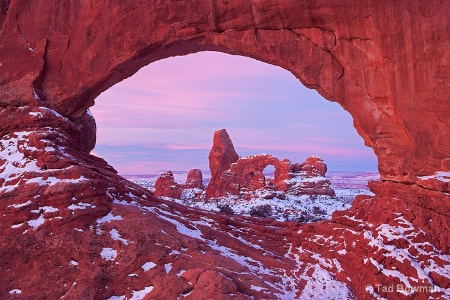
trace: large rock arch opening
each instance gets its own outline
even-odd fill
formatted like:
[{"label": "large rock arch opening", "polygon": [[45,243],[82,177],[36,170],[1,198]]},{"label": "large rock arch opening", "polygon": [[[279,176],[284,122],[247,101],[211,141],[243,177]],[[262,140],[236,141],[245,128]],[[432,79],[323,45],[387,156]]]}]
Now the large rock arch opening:
[{"label": "large rock arch opening", "polygon": [[[441,169],[441,160],[449,157],[448,148],[448,104],[444,95],[429,92],[443,90],[444,80],[432,80],[444,76],[438,56],[426,55],[433,50],[432,36],[419,34],[421,22],[413,13],[441,15],[444,10],[438,5],[429,4],[425,7],[410,4],[406,7],[386,3],[361,5],[352,10],[345,4],[333,5],[324,3],[313,5],[300,2],[285,3],[200,1],[189,4],[185,2],[158,2],[141,4],[136,1],[66,5],[59,2],[42,5],[40,1],[19,1],[9,5],[2,27],[2,90],[5,103],[36,105],[33,90],[41,98],[45,98],[45,105],[74,120],[82,116],[98,94],[137,71],[141,67],[162,58],[205,50],[212,50],[252,57],[285,68],[294,74],[305,86],[317,89],[326,99],[339,102],[353,117],[355,127],[367,145],[373,148],[378,158],[381,178],[396,181],[415,181],[417,175],[429,175]],[[409,20],[407,26],[414,29],[428,47],[404,46],[411,41],[410,34],[393,28],[402,28],[401,18]],[[446,109],[433,110],[426,114],[418,114],[416,102],[422,99],[442,106]],[[423,123],[433,123],[442,134],[439,139],[434,137],[435,128],[424,128]],[[404,42],[399,51],[389,46],[393,38]],[[416,63],[411,65],[406,57],[415,52]],[[399,78],[399,74],[411,74],[406,81]],[[434,32],[443,32],[444,29],[434,28]],[[39,18],[43,15],[49,16],[44,21]],[[418,84],[419,78],[428,84]],[[391,16],[390,22],[381,22]],[[17,70],[17,64],[25,67]]]},{"label": "large rock arch opening", "polygon": [[[107,298],[145,293],[156,298],[174,298],[190,295],[194,298],[223,297],[309,298],[335,295],[339,298],[383,298],[401,299],[417,295],[415,288],[426,288],[426,297],[449,297],[449,218],[448,171],[429,177],[422,176],[449,170],[450,144],[449,65],[448,61],[450,4],[439,1],[418,2],[366,1],[356,4],[346,1],[163,1],[72,1],[17,0],[1,2],[0,10],[0,134],[1,201],[2,223],[0,227],[1,267],[6,271],[0,285],[0,298],[19,293],[24,297],[61,298]],[[381,181],[372,184],[376,197],[363,196],[356,199],[351,209],[334,214],[332,221],[309,225],[269,223],[194,212],[163,202],[121,178],[103,161],[87,154],[95,142],[94,125],[87,111],[99,94],[154,60],[211,49],[251,57],[288,69],[307,87],[317,89],[326,99],[337,102],[353,116],[355,127],[378,157]],[[47,271],[49,261],[56,261],[51,273]],[[404,288],[392,291],[383,289],[400,285]]]}]

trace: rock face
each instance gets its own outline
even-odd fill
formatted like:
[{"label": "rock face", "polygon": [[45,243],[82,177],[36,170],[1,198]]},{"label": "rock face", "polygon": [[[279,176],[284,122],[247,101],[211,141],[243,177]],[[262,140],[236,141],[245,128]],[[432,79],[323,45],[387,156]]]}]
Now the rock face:
[{"label": "rock face", "polygon": [[187,188],[203,189],[203,175],[200,169],[191,169],[188,174],[187,177],[184,187]]},{"label": "rock face", "polygon": [[[0,298],[94,299],[129,298],[139,294],[153,299],[200,298],[235,299],[308,299],[312,297],[346,299],[409,299],[450,298],[450,261],[450,198],[448,194],[448,160],[450,156],[450,104],[448,100],[450,76],[448,27],[450,15],[450,3],[443,1],[360,1],[356,4],[344,0],[296,1],[100,1],[17,0],[0,2],[0,13],[0,242]],[[212,50],[252,57],[288,70],[308,87],[316,89],[326,98],[337,102],[352,115],[356,129],[378,157],[381,181],[370,184],[375,196],[358,197],[350,210],[334,214],[332,221],[304,225],[196,212],[161,200],[120,177],[105,161],[88,154],[94,143],[96,129],[86,112],[99,94],[148,64],[161,59],[205,50]],[[232,159],[217,164],[227,170]]]},{"label": "rock face", "polygon": [[182,198],[181,197],[181,191],[182,193],[180,186],[177,184],[171,171],[167,171],[167,172],[162,173],[155,183],[155,190],[154,195],[159,197],[163,196],[178,199]]},{"label": "rock face", "polygon": [[[209,156],[209,163],[211,174],[211,182],[216,182],[224,171],[228,169],[232,163],[236,162],[239,158],[235,150],[232,142],[228,134],[225,129],[215,131],[213,139],[213,145],[210,151]],[[212,195],[208,186],[207,191],[207,195]]]}]

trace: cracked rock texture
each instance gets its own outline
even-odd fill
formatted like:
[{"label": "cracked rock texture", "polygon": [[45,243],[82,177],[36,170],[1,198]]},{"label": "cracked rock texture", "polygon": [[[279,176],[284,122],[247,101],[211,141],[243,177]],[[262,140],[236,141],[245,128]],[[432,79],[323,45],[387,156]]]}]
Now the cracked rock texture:
[{"label": "cracked rock texture", "polygon": [[[37,299],[108,299],[114,296],[126,298],[143,295],[149,299],[328,299],[334,297],[338,299],[446,299],[450,298],[450,210],[448,161],[450,154],[449,47],[450,2],[444,1],[349,1],[345,0],[247,1],[166,1],[116,0],[106,1],[0,0],[0,251],[0,298]],[[355,128],[378,158],[381,181],[369,185],[376,196],[359,196],[349,210],[335,213],[331,221],[305,225],[199,212],[163,201],[120,177],[105,161],[89,154],[95,143],[95,123],[87,110],[100,93],[157,59],[209,50],[246,56],[279,66],[291,72],[306,86],[317,90],[328,100],[337,102],[353,116]],[[399,285],[404,289],[391,291],[379,288]]]}]

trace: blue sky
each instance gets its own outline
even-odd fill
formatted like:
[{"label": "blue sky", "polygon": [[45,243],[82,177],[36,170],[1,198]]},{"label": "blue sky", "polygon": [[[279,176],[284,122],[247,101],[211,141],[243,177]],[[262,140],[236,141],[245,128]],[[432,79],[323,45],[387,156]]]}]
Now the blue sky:
[{"label": "blue sky", "polygon": [[166,170],[188,170],[192,168],[208,169],[208,154],[212,144],[213,132],[218,129],[226,128],[240,156],[269,153],[282,159],[287,158],[294,162],[303,162],[309,155],[318,155],[324,158],[330,170],[341,171],[376,171],[376,158],[371,149],[365,146],[353,126],[351,116],[337,104],[325,100],[314,90],[307,89],[288,71],[253,59],[214,52],[203,52],[181,57],[175,57],[155,62],[141,69],[138,73],[109,89],[99,96],[91,110],[97,122],[97,145],[92,153],[105,159],[122,174],[143,174]]}]

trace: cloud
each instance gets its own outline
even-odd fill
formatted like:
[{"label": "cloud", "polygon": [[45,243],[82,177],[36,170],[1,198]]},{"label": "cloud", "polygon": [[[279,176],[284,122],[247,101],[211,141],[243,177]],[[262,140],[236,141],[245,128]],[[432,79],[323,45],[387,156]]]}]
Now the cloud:
[{"label": "cloud", "polygon": [[170,145],[166,145],[165,148],[173,150],[183,150],[200,149],[208,149],[208,146],[204,145],[180,145],[168,144]]}]

